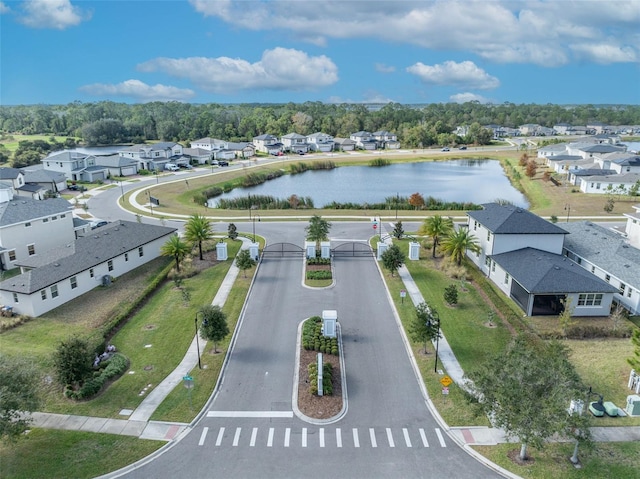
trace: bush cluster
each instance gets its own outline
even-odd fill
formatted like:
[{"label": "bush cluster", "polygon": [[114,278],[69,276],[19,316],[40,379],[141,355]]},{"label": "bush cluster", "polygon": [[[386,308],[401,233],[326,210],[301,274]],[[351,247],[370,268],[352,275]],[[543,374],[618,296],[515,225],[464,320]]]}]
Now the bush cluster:
[{"label": "bush cluster", "polygon": [[223,188],[217,186],[213,186],[205,189],[198,193],[193,196],[193,200],[196,204],[200,204],[202,205],[206,204],[209,199],[219,196],[224,193]]},{"label": "bush cluster", "polygon": [[[323,395],[328,396],[333,395],[333,368],[331,363],[323,363]],[[316,395],[318,394],[318,389],[317,384],[318,380],[317,367],[317,363],[313,362],[308,365],[308,370],[311,394]]]},{"label": "bush cluster", "polygon": [[391,164],[391,161],[388,159],[379,158],[375,158],[369,162],[369,166],[374,167],[376,167],[387,166]]},{"label": "bush cluster", "polygon": [[310,265],[324,265],[331,264],[331,259],[329,258],[315,257],[309,257],[307,260],[307,264]]},{"label": "bush cluster", "polygon": [[630,326],[626,325],[614,330],[609,326],[605,325],[601,326],[595,325],[585,325],[577,324],[567,329],[565,336],[559,331],[541,333],[540,336],[544,339],[583,339],[606,338],[629,338],[632,334],[632,330]]},{"label": "bush cluster", "polygon": [[313,350],[328,354],[337,355],[339,351],[337,338],[329,338],[322,335],[322,320],[319,316],[315,316],[305,321],[302,333],[302,344],[305,350]]},{"label": "bush cluster", "polygon": [[322,270],[318,271],[307,271],[306,274],[306,279],[311,280],[321,280],[332,279],[332,272],[330,271],[325,270]]},{"label": "bush cluster", "polygon": [[289,169],[291,175],[299,174],[309,170],[327,170],[336,168],[334,161],[324,160],[320,161],[315,161],[311,163],[300,162],[296,164],[291,164]]},{"label": "bush cluster", "polygon": [[75,391],[70,388],[65,388],[65,396],[69,398],[79,400],[84,399],[88,399],[98,394],[105,384],[110,380],[120,376],[129,368],[129,362],[126,356],[116,352],[111,358],[101,363],[101,369],[94,372],[92,377],[86,380],[79,390]]}]

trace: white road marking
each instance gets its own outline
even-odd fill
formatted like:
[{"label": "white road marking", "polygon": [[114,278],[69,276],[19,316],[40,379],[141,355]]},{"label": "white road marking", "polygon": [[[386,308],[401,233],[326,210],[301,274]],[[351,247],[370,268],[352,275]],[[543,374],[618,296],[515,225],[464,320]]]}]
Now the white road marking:
[{"label": "white road marking", "polygon": [[267,447],[272,447],[273,443],[274,432],[274,428],[272,427],[273,428],[269,428],[268,439],[267,443]]},{"label": "white road marking", "polygon": [[325,443],[324,428],[320,428],[319,431],[319,443],[321,448],[323,448],[325,447]]},{"label": "white road marking", "polygon": [[388,438],[389,446],[391,448],[395,447],[394,440],[392,434],[392,432],[390,428],[386,428],[387,440]]},{"label": "white road marking", "polygon": [[292,411],[207,411],[207,417],[228,418],[290,418],[294,416]]},{"label": "white road marking", "polygon": [[240,434],[241,432],[241,428],[237,426],[233,441],[233,444],[231,444],[235,447],[237,447],[239,443]]},{"label": "white road marking", "polygon": [[374,430],[373,428],[369,428],[369,431],[371,443],[371,447],[375,448],[377,447],[377,443]]},{"label": "white road marking", "polygon": [[286,428],[285,431],[284,447],[289,447],[290,445],[290,428]]},{"label": "white road marking", "polygon": [[225,427],[221,427],[218,434],[215,445],[218,446],[220,446],[221,445],[225,429]]},{"label": "white road marking", "polygon": [[359,440],[358,429],[357,428],[353,428],[353,433],[354,447],[359,448],[360,446]]},{"label": "white road marking", "polygon": [[420,428],[419,431],[424,447],[429,447],[428,440],[427,440],[425,432],[423,428]]},{"label": "white road marking", "polygon": [[208,427],[204,427],[202,432],[200,438],[198,445],[201,446],[204,444],[208,431]]},{"label": "white road marking", "polygon": [[252,429],[252,433],[250,441],[250,447],[255,447],[258,429],[259,428],[255,427]]},{"label": "white road marking", "polygon": [[412,445],[408,431],[408,429],[407,428],[403,428],[403,433],[405,441],[407,447],[411,449]]},{"label": "white road marking", "polygon": [[336,443],[338,448],[341,448],[342,446],[342,441],[341,430],[340,428],[336,428]]},{"label": "white road marking", "polygon": [[441,447],[446,447],[446,444],[443,437],[441,432],[439,428],[435,428],[436,436],[437,434]]},{"label": "white road marking", "polygon": [[302,431],[302,447],[307,447],[307,428],[303,428]]}]

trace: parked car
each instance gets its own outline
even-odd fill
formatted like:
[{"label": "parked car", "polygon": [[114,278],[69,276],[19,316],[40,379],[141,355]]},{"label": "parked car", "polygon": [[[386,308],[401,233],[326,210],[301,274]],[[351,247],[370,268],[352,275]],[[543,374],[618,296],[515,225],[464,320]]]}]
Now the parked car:
[{"label": "parked car", "polygon": [[301,150],[299,150],[298,153],[300,155],[305,155],[305,153]]},{"label": "parked car", "polygon": [[460,150],[467,150],[467,146],[463,145],[464,146],[460,146],[459,149]]},{"label": "parked car", "polygon": [[449,152],[450,150],[450,148],[448,147],[444,147],[440,150],[444,152]]},{"label": "parked car", "polygon": [[218,160],[218,162],[217,162],[220,167],[229,166],[229,162],[225,160]]},{"label": "parked car", "polygon": [[108,224],[108,222],[104,220],[96,219],[95,219],[90,222],[91,229],[93,230],[102,226],[104,226]]},{"label": "parked car", "polygon": [[171,163],[167,163],[166,165],[165,163],[164,169],[167,171],[179,171],[179,167],[175,164]]}]

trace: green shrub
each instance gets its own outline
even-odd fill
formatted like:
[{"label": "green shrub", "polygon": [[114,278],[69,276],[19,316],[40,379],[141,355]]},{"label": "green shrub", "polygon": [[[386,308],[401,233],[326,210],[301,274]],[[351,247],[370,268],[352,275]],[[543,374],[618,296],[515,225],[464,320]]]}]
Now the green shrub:
[{"label": "green shrub", "polygon": [[331,264],[331,259],[329,258],[313,257],[307,259],[307,264],[310,265],[324,265]]},{"label": "green shrub", "polygon": [[318,351],[323,353],[337,355],[339,351],[337,338],[328,338],[322,335],[322,319],[318,316],[314,316],[304,322],[302,332],[302,344],[305,349]]},{"label": "green shrub", "polygon": [[[123,355],[119,353],[115,353],[109,360],[103,362],[104,368],[97,372],[97,376],[94,372],[92,377],[84,383],[78,391],[65,390],[65,396],[75,399],[88,399],[98,394],[105,384],[110,380],[120,376],[129,368],[129,360]],[[70,391],[68,395],[66,391]]]},{"label": "green shrub", "polygon": [[306,274],[306,279],[311,280],[320,280],[331,279],[332,277],[332,272],[330,271],[307,271]]},{"label": "green shrub", "polygon": [[387,166],[391,164],[391,161],[387,159],[379,158],[375,158],[369,162],[369,166],[376,167]]}]

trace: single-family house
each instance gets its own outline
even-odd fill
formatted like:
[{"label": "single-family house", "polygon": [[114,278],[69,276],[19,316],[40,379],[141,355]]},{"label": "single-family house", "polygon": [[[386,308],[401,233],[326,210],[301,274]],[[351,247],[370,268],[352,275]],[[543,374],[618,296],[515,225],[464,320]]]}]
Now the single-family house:
[{"label": "single-family house", "polygon": [[400,149],[400,143],[397,139],[397,135],[390,132],[383,130],[373,132],[372,137],[376,140],[377,144],[377,148],[382,149]]},{"label": "single-family house", "polygon": [[208,163],[211,159],[213,151],[198,147],[192,147],[190,148],[183,148],[183,155],[188,158],[191,164],[202,165]]},{"label": "single-family house", "polygon": [[564,310],[563,301],[570,297],[574,316],[608,316],[616,288],[589,273],[562,255],[564,240],[567,231],[521,208],[511,205],[490,203],[482,205],[484,209],[468,212],[468,222],[466,226],[481,248],[479,253],[468,251],[467,256],[500,290],[522,308],[526,315],[558,315]]},{"label": "single-family house", "polygon": [[71,240],[66,244],[37,257],[27,258],[19,262],[23,273],[0,283],[0,301],[3,305],[12,307],[14,312],[34,317],[39,316],[99,286],[110,284],[113,278],[120,276],[146,263],[159,256],[161,246],[176,232],[175,228],[119,220],[91,231],[87,235]]},{"label": "single-family house", "polygon": [[256,152],[256,148],[253,143],[245,142],[227,142],[227,150],[234,152],[235,158],[244,159],[254,157]]},{"label": "single-family house", "polygon": [[518,127],[520,135],[525,136],[532,136],[536,135],[536,131],[537,132],[540,125],[536,124],[524,124]]},{"label": "single-family house", "polygon": [[549,158],[560,155],[565,155],[567,152],[567,146],[564,142],[559,144],[553,144],[542,147],[538,149],[537,154],[537,158]]},{"label": "single-family house", "polygon": [[613,193],[619,195],[623,195],[628,194],[631,189],[636,185],[640,185],[640,173],[628,173],[620,174],[616,173],[609,175],[604,175],[588,176],[580,178],[579,186],[581,191],[585,193],[604,194],[609,194]]},{"label": "single-family house", "polygon": [[[615,288],[614,302],[620,304],[632,314],[636,315],[640,314],[640,249],[638,213],[640,206],[638,204],[636,214],[628,215],[627,233],[626,237],[611,230],[587,221],[571,222],[563,225],[563,229],[571,234],[566,235],[562,253],[587,271]],[[638,229],[630,228],[631,223]]]},{"label": "single-family house", "polygon": [[135,159],[125,157],[118,154],[113,154],[109,155],[99,156],[95,158],[99,166],[107,169],[107,178],[132,176],[138,174],[139,161]]},{"label": "single-family house", "polygon": [[595,162],[600,165],[604,169],[611,169],[615,171],[619,174],[632,173],[640,173],[640,155],[626,152],[614,152],[612,153],[607,153],[595,158]]},{"label": "single-family house", "polygon": [[366,150],[375,150],[377,146],[377,142],[371,133],[366,131],[360,131],[350,135],[350,139],[354,141],[356,148]]},{"label": "single-family house", "polygon": [[[546,164],[556,172],[556,173],[565,174],[572,170],[578,169],[581,167],[580,162],[585,162],[581,156],[573,155],[554,155],[546,158]],[[594,162],[589,161],[590,165]]]},{"label": "single-family house", "polygon": [[284,151],[295,153],[307,153],[309,150],[309,146],[307,142],[306,136],[295,133],[290,133],[281,137],[281,142],[283,146]]},{"label": "single-family house", "polygon": [[321,132],[317,132],[307,136],[306,139],[307,142],[311,151],[328,152],[333,151],[334,147],[334,138],[330,135]]},{"label": "single-family house", "polygon": [[269,134],[263,134],[265,135],[260,135],[253,138],[253,143],[255,146],[257,151],[273,155],[283,152],[283,144],[279,142],[278,138],[273,135]]},{"label": "single-family house", "polygon": [[15,268],[18,261],[45,254],[49,250],[71,241],[75,238],[71,203],[61,198],[54,198],[43,200],[38,200],[23,198],[16,198],[0,203],[0,269],[7,270]]},{"label": "single-family house", "polygon": [[89,155],[73,151],[65,150],[53,153],[42,160],[44,169],[64,173],[67,179],[71,181],[84,181],[91,182],[99,180],[103,181],[107,178],[108,172],[107,168],[99,165],[97,161],[97,157],[93,155]]},{"label": "single-family house", "polygon": [[567,123],[559,123],[553,126],[553,130],[556,135],[567,135],[571,127],[571,125]]},{"label": "single-family house", "polygon": [[627,219],[625,230],[626,237],[631,245],[636,248],[640,250],[640,204],[638,204],[633,206],[635,211],[632,213],[625,213],[624,215]]},{"label": "single-family house", "polygon": [[[47,186],[43,186],[38,183],[28,182],[24,171],[14,168],[0,168],[0,181],[10,188],[9,196],[4,198],[10,199],[15,196],[40,200],[45,198],[47,191],[49,191],[53,185],[49,179]],[[53,192],[58,192],[54,188]]]},{"label": "single-family house", "polygon": [[626,147],[620,146],[616,146],[608,144],[593,144],[590,146],[580,148],[578,153],[585,158],[592,158],[600,156],[604,154],[616,152],[622,152],[626,151]]},{"label": "single-family house", "polygon": [[341,151],[353,151],[356,146],[356,142],[350,138],[343,138],[336,137],[334,140],[334,149]]},{"label": "single-family house", "polygon": [[591,167],[580,168],[568,170],[568,176],[567,181],[571,184],[580,187],[583,181],[588,178],[590,182],[593,181],[598,177],[602,177],[614,175],[616,174],[614,170],[604,170],[600,168],[595,165]]},{"label": "single-family house", "polygon": [[171,142],[160,142],[149,145],[145,144],[135,145],[121,150],[117,153],[123,157],[138,161],[138,170],[159,171],[163,170],[166,163],[182,158],[183,154],[183,146],[177,143]]},{"label": "single-family house", "polygon": [[32,165],[21,169],[24,175],[24,179],[26,184],[38,185],[47,191],[54,193],[59,192],[67,188],[67,179],[64,173],[44,169],[42,165]]},{"label": "single-family house", "polygon": [[593,131],[595,135],[606,133],[609,133],[612,129],[610,126],[604,123],[597,121],[591,121],[586,124],[586,128]]}]

